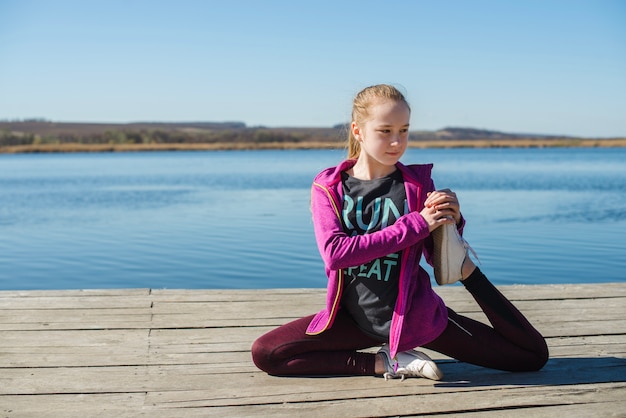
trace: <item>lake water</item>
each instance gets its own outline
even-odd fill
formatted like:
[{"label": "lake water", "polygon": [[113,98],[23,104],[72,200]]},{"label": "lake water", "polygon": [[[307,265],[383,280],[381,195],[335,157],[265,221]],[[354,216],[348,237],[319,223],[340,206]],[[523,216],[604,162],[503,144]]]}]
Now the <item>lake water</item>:
[{"label": "lake water", "polygon": [[[313,176],[323,168],[337,164],[345,154],[340,150],[300,151],[255,151],[0,155],[0,289],[170,288],[279,288],[324,287],[326,283],[321,260],[314,241],[309,209],[309,191]],[[588,283],[626,281],[626,149],[409,149],[402,161],[406,163],[435,162],[434,177],[436,185],[457,191],[467,223],[465,236],[481,258],[482,269],[495,284]]]}]

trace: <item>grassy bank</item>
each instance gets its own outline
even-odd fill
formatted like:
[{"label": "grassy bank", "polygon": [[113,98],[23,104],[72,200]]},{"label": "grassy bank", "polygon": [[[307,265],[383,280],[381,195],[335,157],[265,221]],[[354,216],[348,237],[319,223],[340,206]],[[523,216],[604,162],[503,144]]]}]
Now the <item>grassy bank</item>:
[{"label": "grassy bank", "polygon": [[[335,141],[300,141],[296,142],[282,141],[278,142],[247,142],[191,143],[119,144],[91,144],[71,143],[0,146],[0,153],[12,154],[21,153],[63,153],[86,152],[127,152],[150,151],[214,151],[237,150],[296,149],[338,149],[345,147],[343,143]],[[497,139],[451,140],[412,140],[408,146],[414,148],[533,148],[556,147],[626,147],[626,138],[608,139]]]}]

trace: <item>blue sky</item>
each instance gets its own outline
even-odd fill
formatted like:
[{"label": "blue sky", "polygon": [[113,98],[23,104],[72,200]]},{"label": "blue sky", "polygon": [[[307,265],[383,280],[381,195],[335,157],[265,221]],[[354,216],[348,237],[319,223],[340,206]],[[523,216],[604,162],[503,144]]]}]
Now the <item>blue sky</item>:
[{"label": "blue sky", "polygon": [[626,135],[626,0],[549,0],[315,1],[233,0],[227,1],[153,0],[63,1],[0,0],[0,119],[44,118],[56,121],[119,122],[148,121],[241,121],[251,126],[330,126],[349,120],[351,100],[360,89],[371,84],[392,83],[404,89],[412,106],[412,128],[429,130],[458,126],[517,132],[605,137]]}]

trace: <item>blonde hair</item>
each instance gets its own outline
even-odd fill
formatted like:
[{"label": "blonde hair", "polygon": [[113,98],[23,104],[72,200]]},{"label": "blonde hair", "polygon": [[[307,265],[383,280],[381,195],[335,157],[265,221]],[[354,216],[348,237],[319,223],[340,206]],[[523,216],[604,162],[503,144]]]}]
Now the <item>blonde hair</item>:
[{"label": "blonde hair", "polygon": [[[370,117],[369,108],[378,101],[382,99],[405,103],[410,112],[410,107],[405,97],[396,87],[385,84],[380,84],[367,87],[359,92],[353,100],[352,117],[352,121],[358,125],[364,124]],[[348,159],[355,159],[359,157],[361,151],[360,144],[354,136],[350,125],[348,128],[348,139],[347,143],[348,155]]]}]

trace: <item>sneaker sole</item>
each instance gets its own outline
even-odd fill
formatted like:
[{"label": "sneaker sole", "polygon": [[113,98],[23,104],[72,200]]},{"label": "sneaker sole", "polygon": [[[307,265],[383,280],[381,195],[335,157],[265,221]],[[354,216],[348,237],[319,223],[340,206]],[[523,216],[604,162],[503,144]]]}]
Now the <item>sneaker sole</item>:
[{"label": "sneaker sole", "polygon": [[463,278],[461,273],[463,262],[467,254],[462,240],[454,224],[444,224],[431,232],[434,244],[433,251],[433,265],[435,280],[440,285],[452,284]]}]

